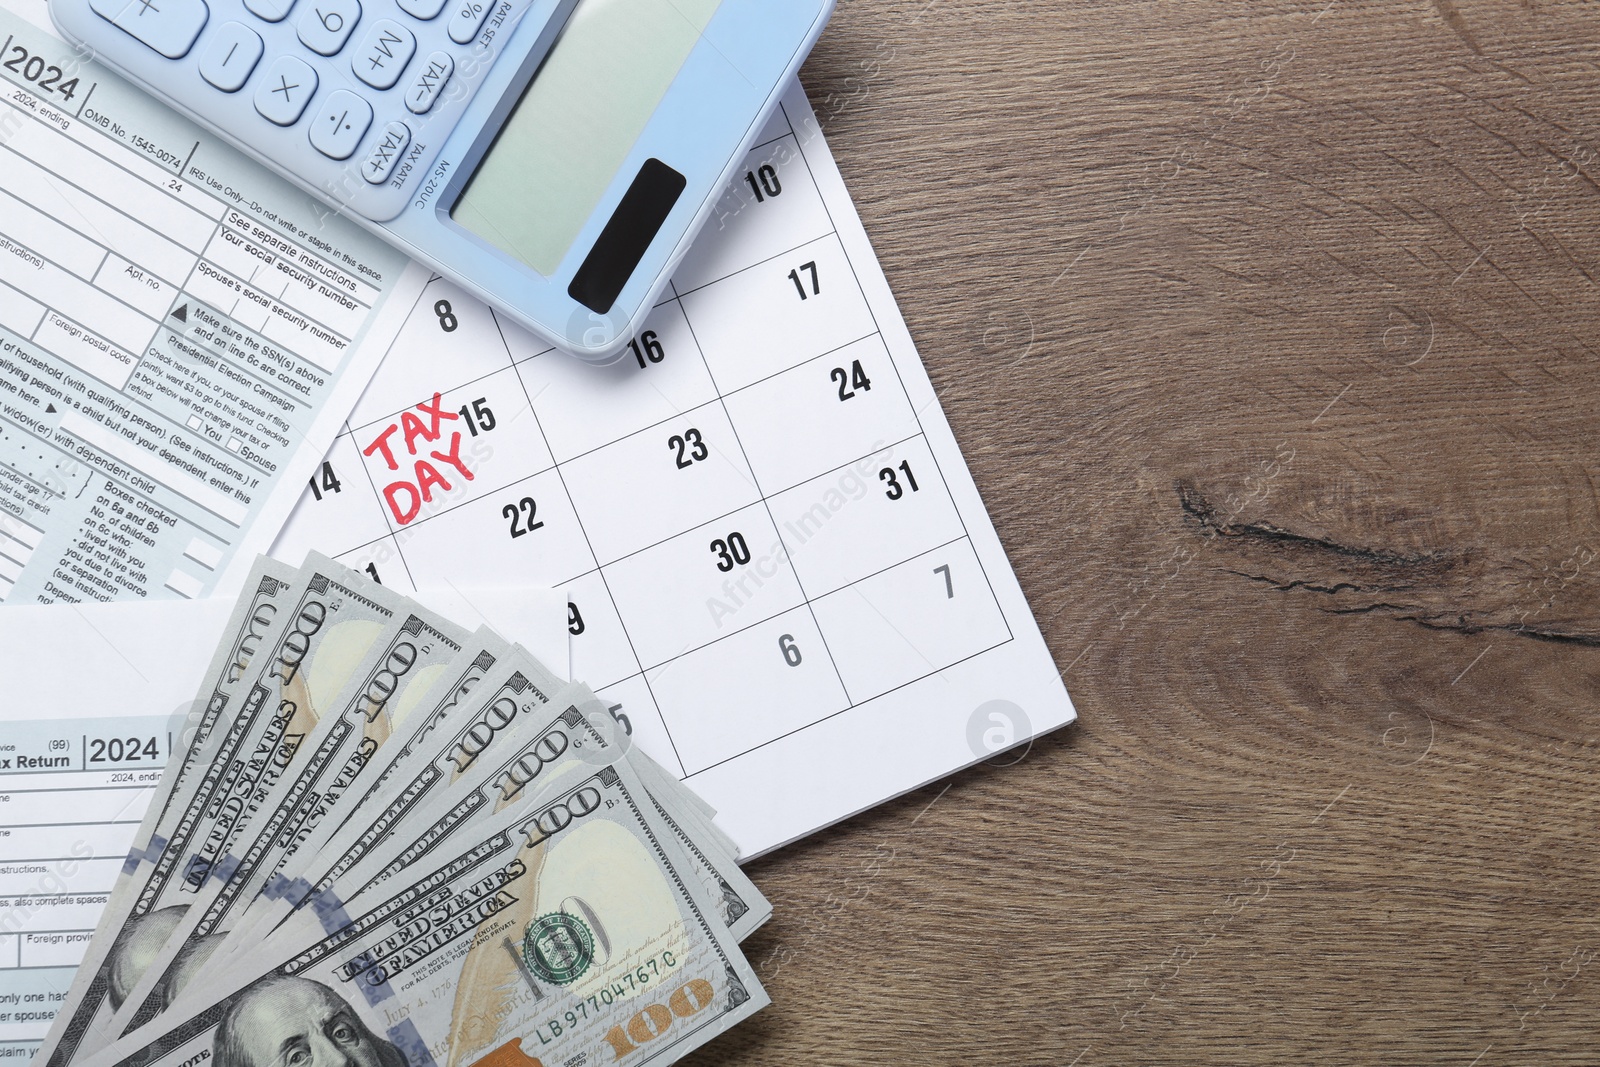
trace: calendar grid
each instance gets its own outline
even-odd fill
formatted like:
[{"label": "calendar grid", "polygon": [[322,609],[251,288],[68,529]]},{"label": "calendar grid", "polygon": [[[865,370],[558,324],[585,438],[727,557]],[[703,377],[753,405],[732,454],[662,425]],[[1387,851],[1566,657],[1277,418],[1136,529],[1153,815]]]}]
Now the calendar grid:
[{"label": "calendar grid", "polygon": [[[977,562],[992,598],[998,599],[994,590],[993,583],[980,555]],[[795,139],[797,148],[810,176],[815,184],[815,178],[804,146],[797,135]],[[903,377],[897,362],[891,358],[890,364],[895,373],[897,381],[909,399],[909,392],[906,388]],[[835,234],[839,231],[830,206],[824,198],[821,205]],[[857,287],[862,288],[859,273],[853,260],[847,254],[845,258]],[[881,325],[878,321],[877,311],[872,306],[871,301],[867,301],[867,310],[872,319],[875,329],[881,334]],[[945,473],[936,453],[930,450],[930,456],[939,472],[941,481],[948,484]],[[971,531],[967,528],[966,516],[957,509],[957,515],[964,531],[970,540]],[[792,132],[794,128],[793,120],[789,117],[787,105],[780,102],[780,108]],[[921,411],[913,407],[913,416],[921,428]],[[1002,616],[1008,632],[1014,638],[1009,621]]]},{"label": "calendar grid", "polygon": [[[683,780],[687,781],[723,765],[802,732],[854,709],[860,705],[852,705],[773,737],[751,747],[731,754],[715,762],[686,773]],[[949,670],[961,664],[988,654],[1012,642],[1015,638],[1010,637],[915,678],[910,679],[888,690],[874,695],[870,700],[877,700],[923,681],[935,674]]]},{"label": "calendar grid", "polygon": [[[717,395],[717,399],[728,422],[762,504],[774,530],[778,530],[778,523],[772,512],[769,495],[762,490],[760,479],[745,449],[721,388],[717,386],[715,374],[706,362],[706,370]],[[786,558],[791,573],[794,577],[810,616],[829,658],[830,665],[849,704],[853,706],[854,702],[850,697],[849,690],[838,667],[805,589],[804,584],[790,556]],[[682,307],[682,297],[677,292],[676,286],[669,282],[701,359],[705,362],[704,354],[695,335],[693,323],[686,308]]]},{"label": "calendar grid", "polygon": [[[330,455],[361,465],[370,502],[345,508],[351,566],[398,556],[412,585],[442,573],[463,584],[535,580],[569,589],[574,670],[605,697],[625,704],[636,733],[684,778],[702,774],[997,649],[1016,638],[971,531],[917,405],[809,158],[785,112],[786,129],[751,151],[750,173],[773,171],[765,194],[734,182],[722,221],[735,223],[693,250],[618,363],[581,369],[436,277],[389,355],[410,374],[403,387],[371,388]],[[467,464],[422,469],[443,448]],[[737,536],[739,548],[725,570],[715,553]],[[448,413],[424,430],[430,409]]]},{"label": "calendar grid", "polygon": [[[504,331],[499,322],[498,317],[491,307],[489,311],[504,346],[513,371],[522,390],[528,411],[535,421],[535,425],[549,449],[549,440],[533,404],[533,397],[528,393],[527,384],[511,355],[510,345],[506,342]],[[617,612],[620,619],[621,614],[603,568],[599,563],[599,556],[595,549],[587,529],[579,516],[577,524],[583,536],[591,558],[595,563],[599,578],[611,603],[612,610]],[[555,462],[554,469],[568,500],[569,506],[573,507],[576,516],[576,504],[573,500],[560,462]],[[686,773],[686,768],[671,733],[670,728],[662,717],[662,724],[673,750],[673,755],[679,766],[680,773]],[[624,624],[623,633],[628,643],[630,654],[633,658],[635,666],[640,668],[639,674],[643,674],[642,664],[632,637]],[[645,684],[649,689],[649,680],[645,678]],[[551,449],[552,459],[555,451]]]}]

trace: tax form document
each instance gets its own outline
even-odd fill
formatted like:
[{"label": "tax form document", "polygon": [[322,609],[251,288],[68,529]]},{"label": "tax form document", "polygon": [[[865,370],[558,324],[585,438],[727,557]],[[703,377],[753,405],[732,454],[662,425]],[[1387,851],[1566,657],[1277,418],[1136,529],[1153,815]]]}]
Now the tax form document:
[{"label": "tax form document", "polygon": [[21,1066],[39,1045],[63,1000],[138,826],[175,745],[182,743],[191,707],[217,637],[233,606],[218,599],[45,607],[29,604],[0,610],[0,644],[8,666],[6,703],[0,717],[0,1063]]},{"label": "tax form document", "polygon": [[994,531],[805,96],[795,85],[646,324],[617,364],[598,369],[546,348],[443,280],[428,286],[273,550],[288,561],[315,547],[400,589],[425,581],[553,585],[568,591],[573,675],[599,691],[638,743],[719,810],[718,822],[751,857],[1072,720],[1074,711]]},{"label": "tax form document", "polygon": [[43,0],[0,0],[0,603],[70,602],[228,595],[276,533],[361,389],[426,276],[401,255],[79,55],[50,32]]}]

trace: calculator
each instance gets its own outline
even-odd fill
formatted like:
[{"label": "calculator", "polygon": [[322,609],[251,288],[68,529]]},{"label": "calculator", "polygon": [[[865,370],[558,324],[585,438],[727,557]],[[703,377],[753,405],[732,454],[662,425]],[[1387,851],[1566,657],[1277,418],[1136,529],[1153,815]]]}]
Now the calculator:
[{"label": "calculator", "polygon": [[49,0],[59,30],[109,66],[254,158],[497,308],[555,347],[595,362],[610,362],[634,335],[826,23],[834,0]]}]

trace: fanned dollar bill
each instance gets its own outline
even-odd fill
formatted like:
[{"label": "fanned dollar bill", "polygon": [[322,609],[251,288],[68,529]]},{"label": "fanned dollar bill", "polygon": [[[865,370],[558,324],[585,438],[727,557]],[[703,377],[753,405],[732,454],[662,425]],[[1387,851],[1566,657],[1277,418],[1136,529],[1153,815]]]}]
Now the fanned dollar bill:
[{"label": "fanned dollar bill", "polygon": [[[390,701],[391,727],[397,735],[379,749],[367,773],[328,813],[248,904],[235,929],[237,943],[251,944],[258,933],[273,930],[312,887],[305,876],[309,870],[318,879],[348,851],[349,845],[329,843],[358,811],[384,818],[394,803],[386,792],[397,767],[404,767],[431,734],[446,723],[496,665],[510,655],[513,647],[487,631],[480,630],[454,659],[442,666],[415,671],[415,683]],[[552,676],[541,676],[535,684],[552,692],[560,683]],[[226,953],[231,948],[226,942],[219,951]]]},{"label": "fanned dollar bill", "polygon": [[228,875],[208,881],[112,1022],[119,1034],[149,1022],[170,1001],[233,927],[249,901],[257,895],[282,862],[360,778],[374,756],[394,734],[386,709],[416,672],[449,663],[461,650],[468,633],[416,605],[410,611],[398,612],[370,648],[341,693],[315,727],[227,855]]},{"label": "fanned dollar bill", "polygon": [[[315,553],[297,570],[262,560],[214,655],[187,746],[168,771],[45,1053],[56,1067],[200,1067],[207,1058],[230,1060],[224,1067],[277,1067],[288,1050],[323,1043],[363,1067],[492,1067],[669,1062],[761,1007],[766,999],[736,945],[771,914],[771,906],[738,867],[732,844],[712,823],[713,811],[632,743],[624,716],[580,684],[566,683],[524,650],[484,631],[467,631]],[[366,1042],[360,1055],[334,1033],[335,1016],[351,1027],[337,1033]]]},{"label": "fanned dollar bill", "polygon": [[295,1049],[326,1049],[364,1067],[513,1067],[670,1062],[764,1007],[767,996],[696,882],[679,871],[666,830],[633,769],[621,758],[609,766],[581,769],[483,821],[480,828],[438,864],[424,864],[351,899],[341,923],[303,909],[224,983],[185,995],[154,1022],[84,1061],[84,1067],[274,1067]]},{"label": "fanned dollar bill", "polygon": [[[675,802],[676,791],[652,779],[659,771],[652,762],[639,760],[639,751],[623,743],[605,705],[580,683],[571,685],[540,710],[522,716],[497,733],[495,741],[469,762],[462,744],[471,744],[476,734],[470,725],[460,732],[436,763],[466,764],[467,768],[453,783],[429,796],[425,785],[441,778],[436,765],[419,768],[409,785],[398,788],[396,797],[419,796],[426,798],[410,806],[383,837],[368,834],[366,847],[356,845],[342,852],[334,874],[325,875],[298,904],[329,913],[343,906],[333,889],[335,881],[363,893],[396,876],[457,839],[455,835],[486,815],[518,802],[527,790],[579,767],[626,759],[634,766],[656,810],[684,855],[681,869],[699,879],[724,922],[740,941],[770,916],[771,906],[728,855],[690,830],[698,816]],[[521,672],[514,671],[510,680],[471,717],[478,723],[509,699]],[[401,811],[398,802],[386,815]]]},{"label": "fanned dollar bill", "polygon": [[176,916],[153,917],[159,890],[174,874],[176,855],[188,840],[177,841],[180,832],[191,836],[199,828],[192,820],[179,823],[178,797],[192,795],[197,779],[206,773],[228,740],[241,690],[262,649],[270,647],[288,625],[292,598],[299,588],[299,569],[262,557],[257,561],[213,655],[200,690],[197,720],[165,773],[142,823],[65,1001],[35,1058],[46,1067],[67,1067],[76,1055],[110,1041],[110,1015],[120,1006],[150,958],[152,940],[157,948],[175,924]]}]

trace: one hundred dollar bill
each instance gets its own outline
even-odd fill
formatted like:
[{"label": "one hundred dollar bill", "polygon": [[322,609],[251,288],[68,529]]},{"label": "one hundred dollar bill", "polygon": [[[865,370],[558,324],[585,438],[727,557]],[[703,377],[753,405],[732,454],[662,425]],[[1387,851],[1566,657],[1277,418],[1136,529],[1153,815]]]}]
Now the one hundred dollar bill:
[{"label": "one hundred dollar bill", "polygon": [[416,745],[390,772],[384,790],[368,802],[308,859],[317,862],[303,867],[294,883],[274,886],[269,900],[261,900],[262,918],[250,927],[253,933],[272,929],[315,893],[325,892],[370,855],[381,850],[403,824],[424,811],[485,754],[504,745],[513,726],[537,715],[555,697],[554,677],[526,653],[507,655],[462,699],[444,693],[451,700],[425,741]]},{"label": "one hundred dollar bill", "polygon": [[387,708],[418,672],[446,664],[458,654],[470,634],[414,604],[409,611],[399,612],[369,649],[342,692],[316,726],[226,857],[230,873],[208,881],[114,1019],[112,1027],[122,1034],[145,1024],[163,1009],[229,933],[244,910],[284,860],[358,780],[394,732]]},{"label": "one hundred dollar bill", "polygon": [[148,891],[153,880],[170,877],[170,863],[163,867],[183,812],[174,809],[178,799],[191,793],[197,780],[208,769],[226,739],[252,665],[259,669],[258,655],[273,644],[289,622],[293,597],[298,591],[298,569],[261,556],[253,568],[209,664],[196,701],[197,712],[187,729],[138,830],[66,999],[35,1058],[46,1067],[66,1067],[78,1053],[108,1043],[110,1015],[123,1001],[136,980],[142,946],[134,940],[135,931],[147,925],[164,940],[163,924],[170,931],[169,917],[151,919],[154,903]]},{"label": "one hundred dollar bill", "polygon": [[[288,857],[247,907],[235,928],[237,943],[253,945],[259,923],[265,920],[263,931],[271,931],[293,909],[282,901],[302,899],[310,887],[304,876],[308,869],[323,870],[343,852],[328,843],[356,813],[386,812],[391,803],[384,792],[397,766],[404,766],[408,758],[463,705],[480,682],[512,652],[512,646],[486,630],[480,630],[454,659],[441,666],[423,668],[415,672],[415,683],[390,701],[391,726],[396,735],[376,753],[371,766],[349,793],[311,830],[306,840]],[[538,682],[552,692],[557,684],[553,678]],[[219,951],[229,951],[227,942]]]},{"label": "one hundred dollar bill", "polygon": [[672,1062],[766,1005],[767,996],[699,886],[677,868],[666,830],[631,765],[621,759],[613,765],[582,769],[488,818],[460,845],[351,899],[340,921],[302,909],[225,982],[194,988],[151,1024],[82,1062],[85,1067],[269,1067],[318,1060],[318,1052],[364,1067],[568,1067]]},{"label": "one hundred dollar bill", "polygon": [[[638,749],[629,746],[603,703],[585,686],[577,683],[566,688],[537,715],[525,716],[505,730],[503,740],[479,757],[459,779],[424,803],[418,803],[400,823],[353,864],[342,865],[338,883],[359,893],[373,890],[379,882],[395,878],[441,848],[453,845],[460,830],[469,830],[487,815],[518,803],[527,791],[585,764],[592,766],[626,758],[633,766],[656,809],[683,854],[680,869],[698,879],[737,941],[741,940],[771,916],[771,906],[728,855],[693,831],[698,816],[675,802],[677,782],[670,788],[652,778],[661,772],[647,760],[640,766]],[[323,912],[336,912],[343,904],[332,888],[335,878],[324,878],[301,903]]]},{"label": "one hundred dollar bill", "polygon": [[291,580],[291,593],[279,607],[277,621],[243,673],[248,682],[237,685],[204,742],[195,746],[195,767],[173,796],[154,836],[141,855],[130,856],[132,888],[105,954],[80,1001],[73,1004],[45,1063],[62,1067],[118,1033],[112,1022],[209,879],[230,874],[229,848],[298,753],[302,744],[403,600],[330,560],[313,554]]}]

